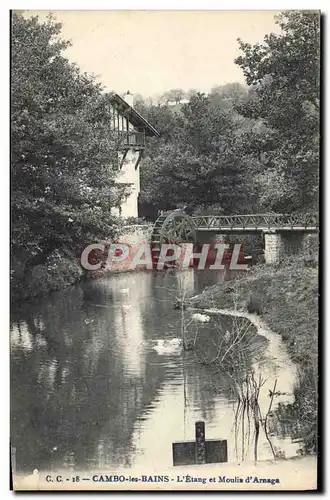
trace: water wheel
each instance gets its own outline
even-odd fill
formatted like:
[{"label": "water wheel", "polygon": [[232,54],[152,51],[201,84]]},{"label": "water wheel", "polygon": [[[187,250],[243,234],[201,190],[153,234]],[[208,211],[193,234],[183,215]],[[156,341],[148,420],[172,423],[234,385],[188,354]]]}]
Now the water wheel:
[{"label": "water wheel", "polygon": [[196,243],[196,233],[195,226],[190,216],[182,212],[174,211],[164,213],[156,220],[151,237],[151,249],[153,262],[158,262],[158,258],[162,243],[163,244],[175,244],[179,245],[183,243]]}]

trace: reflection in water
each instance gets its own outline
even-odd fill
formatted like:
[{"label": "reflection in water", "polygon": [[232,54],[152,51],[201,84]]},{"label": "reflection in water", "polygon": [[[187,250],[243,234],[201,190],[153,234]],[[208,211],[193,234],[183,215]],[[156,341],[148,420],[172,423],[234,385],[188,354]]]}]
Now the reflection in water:
[{"label": "reflection in water", "polygon": [[[23,321],[21,321],[13,325],[11,332],[11,348],[14,350],[20,350],[28,352],[33,350],[33,338],[29,331],[27,324]],[[38,337],[41,337],[40,333]]]},{"label": "reflection in water", "polygon": [[145,306],[144,302],[140,302],[140,297],[147,297],[150,292],[152,274],[150,273],[142,280],[132,278],[132,276],[128,276],[119,282],[113,293],[114,300],[117,306],[114,310],[114,318],[115,328],[113,341],[121,351],[123,356],[123,362],[127,369],[125,373],[125,377],[133,378],[145,378],[145,371],[146,355],[144,347],[144,330],[142,317],[145,311]]},{"label": "reflection in water", "polygon": [[[12,444],[16,449],[18,472],[31,473],[35,468],[53,470],[64,467],[70,470],[109,468],[156,463],[160,468],[172,465],[171,444],[174,440],[194,439],[194,422],[199,419],[205,419],[207,438],[228,438],[229,460],[236,461],[235,440],[235,416],[237,412],[237,392],[233,386],[232,377],[219,366],[203,364],[198,354],[202,352],[204,357],[214,355],[214,346],[226,333],[234,330],[232,318],[221,316],[215,329],[214,322],[199,324],[196,350],[181,353],[158,352],[153,348],[160,339],[172,339],[180,336],[182,325],[181,311],[173,309],[173,303],[180,294],[193,295],[200,292],[204,286],[231,277],[229,270],[214,273],[200,272],[190,269],[179,274],[174,271],[122,274],[86,283],[53,295],[46,300],[24,307],[13,315],[11,333],[11,392]],[[260,342],[262,356],[257,356],[251,351],[241,372],[246,376],[247,367],[268,380],[261,389],[259,399],[262,412],[269,403],[268,391],[277,377],[279,390],[288,394],[292,393],[292,368],[278,337],[266,331],[262,334],[268,337],[268,343]],[[277,436],[274,415],[269,418],[272,438],[290,457],[297,452],[282,428]],[[258,459],[271,458],[272,454],[265,436],[260,436]],[[188,310],[184,312],[188,336],[194,336],[197,329]],[[281,402],[288,401],[291,396],[281,396]]]}]

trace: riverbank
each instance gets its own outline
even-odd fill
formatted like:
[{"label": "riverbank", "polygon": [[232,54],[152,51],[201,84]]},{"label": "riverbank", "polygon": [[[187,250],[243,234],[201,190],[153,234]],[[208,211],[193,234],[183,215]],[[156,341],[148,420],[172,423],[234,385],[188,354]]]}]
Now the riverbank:
[{"label": "riverbank", "polygon": [[45,262],[29,268],[23,264],[13,266],[10,277],[11,299],[12,304],[20,302],[28,302],[39,297],[44,297],[52,293],[66,288],[80,281],[84,277],[84,272],[77,259],[73,255],[68,252],[64,252],[54,251],[46,258]]},{"label": "riverbank", "polygon": [[317,268],[306,267],[302,259],[291,259],[276,267],[260,265],[254,267],[230,281],[217,284],[208,288],[201,294],[190,299],[187,305],[200,309],[214,308],[247,311],[248,307],[257,310],[271,330],[281,335],[286,345],[291,359],[298,365],[298,375],[294,392],[295,399],[294,403],[283,410],[285,414],[283,418],[293,418],[297,423],[297,433],[296,438],[302,440],[302,453],[312,453],[316,452],[317,428],[317,391],[318,369],[318,272]]},{"label": "riverbank", "polygon": [[[11,268],[11,302],[15,303],[20,301],[25,302],[48,295],[54,292],[64,289],[81,281],[101,278],[109,274],[114,274],[120,272],[131,272],[130,264],[139,246],[150,241],[153,225],[142,220],[129,218],[125,221],[126,225],[121,226],[113,241],[106,239],[100,242],[104,244],[107,249],[112,242],[127,246],[129,250],[129,255],[124,261],[116,263],[115,269],[107,263],[108,250],[103,252],[95,250],[91,252],[92,258],[88,262],[92,264],[102,262],[100,269],[93,271],[84,269],[81,263],[81,252],[73,252],[66,249],[56,249],[43,261],[30,267],[23,261],[13,260]],[[137,270],[145,269],[145,266],[137,266]]]}]

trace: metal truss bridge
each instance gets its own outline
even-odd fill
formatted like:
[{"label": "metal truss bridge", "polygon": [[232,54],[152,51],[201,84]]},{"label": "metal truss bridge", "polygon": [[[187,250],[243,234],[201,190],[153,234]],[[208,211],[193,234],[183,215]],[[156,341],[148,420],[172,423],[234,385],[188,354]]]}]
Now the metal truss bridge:
[{"label": "metal truss bridge", "polygon": [[270,232],[293,231],[316,232],[318,229],[318,214],[307,213],[305,214],[256,214],[242,215],[220,216],[195,216],[191,218],[196,230],[201,231],[215,231],[224,233],[233,232]]},{"label": "metal truss bridge", "polygon": [[266,233],[281,232],[305,232],[309,233],[318,232],[319,225],[318,218],[318,214],[314,213],[292,214],[258,214],[219,216],[190,216],[183,212],[176,210],[175,211],[163,213],[156,221],[154,226],[151,240],[152,244],[155,249],[163,243],[177,243],[192,242],[196,241],[196,232],[210,232],[223,234],[234,233],[255,233],[262,232]]}]

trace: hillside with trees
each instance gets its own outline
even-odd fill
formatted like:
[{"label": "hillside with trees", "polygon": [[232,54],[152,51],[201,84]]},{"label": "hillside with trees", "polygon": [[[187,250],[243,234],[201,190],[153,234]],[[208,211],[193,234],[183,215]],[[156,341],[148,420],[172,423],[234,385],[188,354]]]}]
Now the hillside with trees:
[{"label": "hillside with trees", "polygon": [[[317,210],[318,204],[319,135],[319,40],[320,36],[319,15],[308,11],[284,12],[277,21],[282,30],[279,35],[271,34],[265,36],[264,43],[253,45],[238,40],[242,54],[234,61],[242,68],[247,86],[237,83],[214,85],[208,95],[192,91],[188,92],[190,102],[174,108],[165,104],[149,104],[141,99],[136,105],[151,120],[162,134],[161,140],[150,142],[142,169],[141,214],[148,215],[158,209],[171,209],[186,204],[193,211],[199,210],[220,213],[249,213],[277,211],[292,212]],[[175,91],[165,94],[174,98]]]}]

